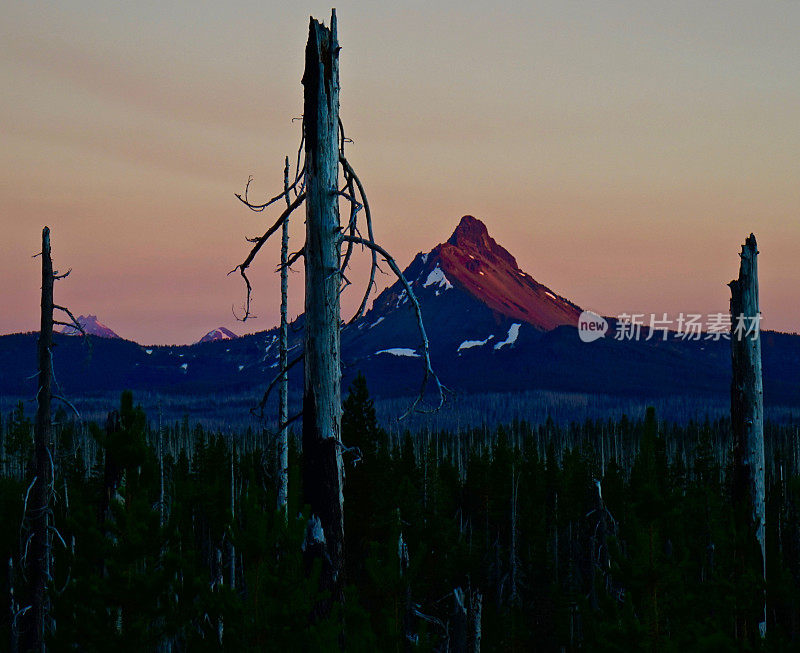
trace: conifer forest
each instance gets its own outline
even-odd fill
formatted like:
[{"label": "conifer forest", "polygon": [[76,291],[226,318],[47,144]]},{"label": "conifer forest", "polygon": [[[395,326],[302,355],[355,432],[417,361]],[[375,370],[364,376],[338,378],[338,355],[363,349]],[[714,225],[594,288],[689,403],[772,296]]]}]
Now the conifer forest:
[{"label": "conifer forest", "polygon": [[[763,643],[747,631],[759,619],[760,574],[739,567],[746,537],[737,529],[731,492],[730,422],[723,420],[678,426],[662,423],[651,409],[642,421],[621,420],[563,425],[512,423],[490,430],[408,433],[390,439],[377,422],[366,379],[358,377],[343,400],[342,436],[354,453],[346,456],[345,508],[346,576],[343,598],[321,617],[310,616],[331,597],[319,588],[320,562],[303,555],[308,508],[302,501],[302,454],[298,437],[290,437],[288,511],[277,511],[276,442],[258,433],[225,434],[182,423],[158,425],[126,392],[103,425],[78,426],[63,410],[55,417],[58,447],[54,449],[53,560],[51,569],[49,650],[124,651],[285,650],[423,651],[528,650],[659,651],[795,650],[800,596],[800,476],[796,426],[767,425],[767,638]],[[23,577],[14,563],[23,549],[32,424],[22,405],[3,419],[2,553],[10,568],[4,580],[5,611],[0,638],[5,646],[20,636]]]},{"label": "conifer forest", "polygon": [[[725,247],[725,268],[707,251],[708,295],[688,258],[702,258],[697,222],[667,263],[625,264],[624,272],[657,296],[679,275],[688,303],[730,306],[700,322],[700,314],[602,314],[586,309],[534,279],[474,215],[463,215],[449,238],[400,266],[404,231],[367,198],[370,174],[385,199],[387,186],[353,138],[347,118],[369,133],[357,110],[340,112],[340,57],[339,27],[335,8],[327,23],[311,18],[302,54],[302,112],[286,119],[298,136],[273,193],[257,200],[252,175],[227,202],[257,225],[239,248],[224,264],[238,291],[229,324],[250,328],[261,308],[280,322],[240,335],[221,325],[192,344],[141,345],[72,306],[91,294],[64,264],[92,268],[96,284],[122,303],[127,284],[138,287],[136,320],[157,314],[142,306],[162,290],[186,321],[221,303],[200,265],[223,257],[195,252],[203,222],[175,233],[124,258],[127,236],[106,236],[115,269],[98,272],[79,220],[43,225],[24,274],[35,270],[36,297],[14,294],[29,315],[14,323],[3,305],[0,326],[26,324],[29,329],[0,336],[0,651],[15,653],[97,652],[310,651],[476,653],[483,651],[630,652],[800,651],[800,334],[762,327],[762,306],[778,309],[790,238],[757,220]],[[165,274],[142,270],[161,245],[186,237],[188,243]],[[521,179],[502,154],[502,171],[482,172],[485,185],[536,186],[536,173]],[[669,229],[625,232],[631,243],[658,241],[665,248],[682,208],[669,207]],[[530,233],[571,193],[561,190],[527,216]],[[600,249],[612,243],[618,208],[612,220],[588,229]],[[427,221],[429,199],[448,194],[445,173],[415,205]],[[402,153],[397,135],[378,140],[392,165]],[[159,101],[167,83],[152,91],[136,77],[139,102]],[[138,148],[148,157],[167,159],[169,143]],[[590,253],[576,245],[559,274]],[[662,100],[652,95],[630,101],[643,111]],[[269,295],[262,265],[272,265],[275,292]],[[536,262],[550,245],[538,244],[523,255]],[[212,102],[192,102],[202,123]],[[352,66],[354,83],[369,79],[365,67]],[[556,232],[579,232],[559,214]],[[447,125],[421,129],[433,143]],[[596,184],[628,188],[629,176]],[[570,129],[582,111],[563,111]],[[142,197],[120,193],[120,206]],[[62,206],[91,206],[71,197]],[[73,56],[78,69],[92,57]],[[663,158],[681,148],[670,141]]]}]

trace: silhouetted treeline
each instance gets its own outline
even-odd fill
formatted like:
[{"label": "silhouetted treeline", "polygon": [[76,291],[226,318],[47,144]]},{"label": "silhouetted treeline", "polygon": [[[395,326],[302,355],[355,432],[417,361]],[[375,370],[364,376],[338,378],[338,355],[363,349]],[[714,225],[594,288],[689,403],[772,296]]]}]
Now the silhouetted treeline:
[{"label": "silhouetted treeline", "polygon": [[[358,377],[344,403],[346,571],[345,604],[325,619],[309,622],[314,604],[323,598],[303,555],[307,508],[300,504],[302,453],[291,439],[288,526],[276,511],[277,485],[273,437],[265,431],[209,432],[186,419],[157,427],[158,415],[145,415],[127,392],[102,425],[75,423],[62,411],[56,417],[54,532],[50,590],[54,625],[50,646],[55,651],[335,650],[342,620],[347,650],[472,651],[478,638],[485,650],[698,651],[755,650],[756,642],[736,632],[737,616],[758,611],[758,573],[741,576],[734,561],[737,539],[728,483],[730,432],[727,420],[679,425],[659,423],[652,409],[644,418],[532,425],[518,420],[496,428],[391,434],[379,427],[364,379]],[[768,471],[768,649],[793,651],[800,640],[800,454],[795,424],[766,424]],[[28,525],[21,519],[30,476],[31,423],[21,407],[2,418],[2,477],[0,481],[0,552],[6,562],[0,632],[0,651],[17,642]]]}]

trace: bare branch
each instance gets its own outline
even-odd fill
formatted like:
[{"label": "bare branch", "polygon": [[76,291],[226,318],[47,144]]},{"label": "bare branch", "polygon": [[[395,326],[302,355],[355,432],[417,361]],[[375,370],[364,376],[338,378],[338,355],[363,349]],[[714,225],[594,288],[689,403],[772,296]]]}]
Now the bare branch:
[{"label": "bare branch", "polygon": [[[372,217],[367,197],[363,185],[353,169],[343,154],[340,154],[340,161],[345,171],[345,174],[350,176],[357,186],[362,202],[364,208],[367,225],[369,242],[374,243],[374,236],[372,224]],[[377,255],[374,249],[372,251],[372,259],[369,280],[361,303],[356,313],[349,323],[353,323],[363,315],[371,292],[375,284],[375,274],[377,267]],[[354,237],[352,232],[349,237]]]},{"label": "bare branch", "polygon": [[278,426],[278,430],[281,430],[289,425],[294,422],[303,417],[303,411],[301,411],[294,415]]},{"label": "bare branch", "polygon": [[246,271],[259,251],[273,233],[278,229],[294,210],[300,206],[306,197],[305,193],[301,193],[295,200],[290,203],[271,227],[256,241],[254,246],[244,262],[236,267],[228,273],[229,275],[238,270],[245,282],[247,291],[246,294],[245,313],[244,317],[236,319],[245,322],[251,315],[250,309],[252,288],[251,284],[247,276]]},{"label": "bare branch", "polygon": [[56,280],[60,280],[65,278],[69,276],[72,271],[72,267],[65,272],[66,273],[60,274],[58,272],[54,272],[53,279]]},{"label": "bare branch", "polygon": [[[413,290],[394,259],[385,249],[370,240],[354,236],[342,235],[339,240],[343,242],[351,241],[369,248],[374,253],[379,254],[384,258],[403,286],[411,302],[416,314],[419,332],[421,337],[423,358],[425,365],[425,371],[419,394],[407,412],[402,415],[400,419],[407,417],[412,411],[423,412],[435,412],[443,405],[447,389],[441,383],[438,377],[433,370],[431,364],[428,339],[422,318],[421,308]],[[423,400],[428,382],[432,378],[436,384],[440,400],[436,408],[432,410],[422,410],[417,408],[418,404]]]},{"label": "bare branch", "polygon": [[304,169],[300,170],[293,183],[287,188],[279,194],[262,204],[257,205],[250,203],[248,197],[249,187],[253,180],[252,176],[249,177],[245,190],[244,195],[238,194],[234,195],[250,209],[255,212],[260,212],[282,198],[289,196],[289,191],[293,190],[303,176],[304,172]]},{"label": "bare branch", "polygon": [[301,249],[289,256],[285,263],[280,264],[277,269],[277,271],[281,270],[283,267],[290,268],[297,260],[305,255],[305,247],[302,247]]},{"label": "bare branch", "polygon": [[[264,394],[257,407],[260,410],[259,415],[263,418],[264,409],[270,393],[274,387],[288,371],[304,358],[304,353],[301,353],[291,361],[282,369],[278,373],[269,384]],[[255,408],[251,412],[255,413]]]},{"label": "bare branch", "polygon": [[[351,236],[356,235],[357,229],[357,213],[363,206],[354,199],[353,176],[345,169],[345,177],[347,181],[345,188],[350,194],[341,193],[342,195],[349,199],[351,203],[351,208],[350,217],[348,225],[348,231]],[[344,259],[340,266],[340,273],[345,283],[345,287],[350,284],[345,275],[346,270],[353,251],[353,243],[349,242]]]},{"label": "bare branch", "polygon": [[72,322],[71,324],[67,324],[60,322],[54,320],[54,324],[60,324],[66,326],[70,326],[77,330],[85,337],[87,334],[83,327],[68,308],[58,305],[53,305],[54,310],[59,310],[67,314]]},{"label": "bare branch", "polygon": [[69,401],[65,398],[63,396],[54,394],[51,398],[56,399],[62,402],[70,408],[75,414],[78,419],[83,420],[79,412],[75,406]]}]

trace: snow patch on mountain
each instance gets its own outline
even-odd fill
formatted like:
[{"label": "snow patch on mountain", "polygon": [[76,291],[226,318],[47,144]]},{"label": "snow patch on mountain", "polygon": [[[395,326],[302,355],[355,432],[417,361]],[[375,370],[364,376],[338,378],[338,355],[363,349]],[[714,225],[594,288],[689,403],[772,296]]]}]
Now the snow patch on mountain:
[{"label": "snow patch on mountain", "polygon": [[370,329],[376,326],[382,322],[385,318],[386,317],[382,316],[368,327],[370,328]]},{"label": "snow patch on mountain", "polygon": [[376,355],[383,354],[390,354],[396,356],[419,358],[421,356],[414,349],[406,348],[390,348],[388,349],[380,350],[375,352]]},{"label": "snow patch on mountain", "polygon": [[459,352],[465,349],[486,345],[490,340],[494,338],[494,335],[489,335],[486,339],[482,340],[468,340],[461,343],[458,348]]},{"label": "snow patch on mountain", "polygon": [[437,263],[435,268],[430,272],[426,280],[423,284],[423,287],[428,287],[435,284],[437,286],[446,290],[454,288]]},{"label": "snow patch on mountain", "polygon": [[505,340],[494,345],[494,349],[498,350],[507,345],[513,345],[516,341],[518,337],[521,324],[519,323],[513,323],[510,327],[507,336]]}]

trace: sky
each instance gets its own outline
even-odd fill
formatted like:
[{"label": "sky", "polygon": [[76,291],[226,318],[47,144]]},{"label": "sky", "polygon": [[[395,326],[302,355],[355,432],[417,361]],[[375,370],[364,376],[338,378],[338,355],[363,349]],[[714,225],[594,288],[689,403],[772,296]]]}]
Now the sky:
[{"label": "sky", "polygon": [[[725,313],[742,243],[751,230],[758,237],[763,328],[800,332],[800,72],[800,2],[481,2],[338,2],[341,55],[341,115],[350,138],[349,157],[368,190],[377,237],[402,265],[447,239],[463,214],[475,215],[533,277],[576,303],[601,313]],[[56,302],[83,314],[92,313],[122,336],[146,344],[190,343],[219,325],[241,334],[272,327],[279,319],[278,242],[264,249],[253,269],[255,319],[242,324],[234,318],[245,296],[240,277],[226,274],[248,254],[244,237],[262,233],[271,215],[250,212],[234,198],[252,174],[254,198],[280,191],[284,156],[297,151],[302,100],[301,80],[309,14],[328,22],[331,5],[319,2],[104,2],[85,0],[56,3],[4,2],[0,33],[0,333],[35,330],[38,324],[40,236],[43,225],[51,226],[55,267],[74,271],[56,286]],[[346,314],[358,305],[365,266],[363,254],[342,305]],[[303,312],[301,264],[291,278],[290,315]],[[293,226],[292,251],[302,245],[302,217]]]}]

